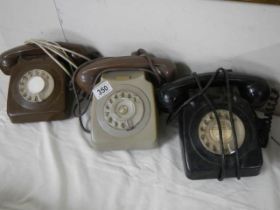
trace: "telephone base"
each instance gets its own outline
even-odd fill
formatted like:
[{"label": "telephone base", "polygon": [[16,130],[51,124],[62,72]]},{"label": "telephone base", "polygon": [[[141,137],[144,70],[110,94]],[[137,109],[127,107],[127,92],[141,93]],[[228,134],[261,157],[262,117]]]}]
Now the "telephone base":
[{"label": "telephone base", "polygon": [[[197,99],[193,104],[185,107],[179,115],[179,128],[183,160],[186,176],[191,179],[203,179],[220,178],[222,167],[222,155],[214,153],[209,149],[203,145],[202,141],[199,136],[199,126],[205,114],[212,111],[203,99]],[[261,147],[259,146],[258,139],[258,134],[255,121],[256,120],[254,111],[250,107],[247,101],[241,98],[237,98],[233,105],[233,113],[239,117],[244,125],[245,133],[244,141],[238,149],[239,173],[238,177],[254,176],[259,174],[263,163]],[[236,153],[232,152],[228,154],[225,154],[224,171],[223,178],[232,177],[237,177],[237,170]],[[226,110],[227,106],[225,101],[221,99],[217,100],[213,100],[215,106],[217,110],[222,109]]]},{"label": "telephone base", "polygon": [[101,98],[93,97],[91,115],[92,119],[92,143],[95,149],[100,150],[112,150],[145,149],[154,148],[157,143],[157,118],[154,95],[154,91],[152,83],[146,80],[145,73],[142,71],[131,69],[131,71],[119,71],[104,73],[99,84],[106,84],[107,89],[111,90],[108,94]]},{"label": "telephone base", "polygon": [[[67,90],[67,79],[65,73],[58,67],[56,63],[46,56],[42,56],[30,60],[21,58],[21,65],[16,65],[11,73],[7,104],[7,113],[13,123],[19,123],[45,121],[58,120],[67,118],[70,112],[70,108],[72,104],[71,100],[71,94]],[[42,91],[37,94],[32,94],[28,88],[29,81],[35,77],[39,77],[43,79],[45,83],[45,86]]]},{"label": "telephone base", "polygon": [[100,144],[95,142],[92,146],[95,150],[101,151],[118,150],[132,150],[130,149],[137,150],[146,150],[156,148],[158,145],[158,143],[155,138],[154,140],[148,139],[144,141],[142,140],[144,139],[139,139],[134,141],[128,140],[129,141],[124,141],[113,143],[110,141],[105,141],[101,143]]},{"label": "telephone base", "polygon": [[40,119],[37,121],[48,121],[61,120],[65,119],[69,117],[69,113],[63,112],[57,111],[59,112],[54,112],[50,113],[50,111],[46,116],[46,113],[14,113],[8,112],[8,115],[12,123],[23,123],[38,122],[33,119]]}]

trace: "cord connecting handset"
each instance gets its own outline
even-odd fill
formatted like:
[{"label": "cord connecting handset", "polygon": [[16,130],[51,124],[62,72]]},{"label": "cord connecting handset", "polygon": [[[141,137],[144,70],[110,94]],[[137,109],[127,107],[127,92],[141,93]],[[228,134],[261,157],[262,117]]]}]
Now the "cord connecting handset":
[{"label": "cord connecting handset", "polygon": [[[168,60],[154,57],[141,49],[129,56],[102,58],[87,63],[81,66],[75,73],[73,77],[74,90],[79,89],[85,92],[88,98],[88,102],[82,111],[80,103],[77,104],[77,110],[82,128],[87,132],[91,132],[93,147],[99,150],[126,149],[145,149],[154,147],[157,137],[157,126],[154,87],[158,87],[168,81],[172,81],[175,76],[175,65]],[[92,99],[91,118],[92,127],[89,129],[84,126],[81,117],[86,111],[89,105]],[[76,97],[78,102],[82,101],[84,96],[80,97],[76,92]]]},{"label": "cord connecting handset", "polygon": [[4,74],[11,76],[8,94],[7,109],[8,114],[12,122],[17,123],[56,120],[64,119],[69,117],[72,102],[71,97],[71,93],[69,83],[73,73],[82,63],[101,56],[96,50],[75,44],[62,42],[51,42],[43,40],[28,40],[26,44],[9,50],[0,55],[0,68]]},{"label": "cord connecting handset", "polygon": [[[178,116],[181,141],[186,175],[192,179],[217,178],[221,180],[225,177],[237,177],[257,175],[262,165],[262,161],[261,146],[266,146],[270,129],[272,114],[276,105],[279,94],[276,90],[270,88],[267,82],[259,77],[237,73],[223,69],[218,69],[215,73],[193,74],[162,86],[159,91],[158,98],[160,110],[170,113],[169,122]],[[261,110],[269,105],[269,113],[266,108],[265,117],[259,117],[255,110]]]}]

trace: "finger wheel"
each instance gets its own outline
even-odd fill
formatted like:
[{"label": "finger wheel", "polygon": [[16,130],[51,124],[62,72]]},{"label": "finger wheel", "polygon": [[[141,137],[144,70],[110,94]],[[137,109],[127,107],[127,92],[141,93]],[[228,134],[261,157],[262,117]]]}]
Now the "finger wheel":
[{"label": "finger wheel", "polygon": [[18,86],[20,95],[27,101],[32,103],[36,103],[41,102],[45,100],[50,96],[54,89],[54,80],[53,78],[47,71],[39,69],[34,69],[25,73],[21,78]]},{"label": "finger wheel", "polygon": [[[222,153],[220,143],[220,136],[217,122],[215,116],[213,112],[209,112],[203,116],[199,124],[198,131],[199,135],[199,139],[205,149],[212,153],[220,155]],[[225,154],[231,154],[235,152],[235,146],[233,133],[230,121],[229,114],[228,110],[219,109],[217,112],[221,124],[223,144]],[[245,131],[244,124],[238,116],[233,113],[233,119],[235,127],[237,138],[238,148],[240,148],[244,142],[245,136]]]},{"label": "finger wheel", "polygon": [[142,119],[144,114],[144,104],[143,102],[138,95],[130,91],[124,90],[122,90],[115,93],[105,102],[104,113],[104,118],[108,125],[113,128],[115,129],[122,130],[130,130],[134,128]]}]

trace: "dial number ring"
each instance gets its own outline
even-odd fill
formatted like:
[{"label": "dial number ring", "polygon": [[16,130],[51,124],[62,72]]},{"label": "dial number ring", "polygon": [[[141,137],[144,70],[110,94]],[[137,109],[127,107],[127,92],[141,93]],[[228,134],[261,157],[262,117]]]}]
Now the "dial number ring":
[{"label": "dial number ring", "polygon": [[[220,155],[222,154],[220,143],[219,131],[217,122],[215,116],[213,112],[209,112],[203,116],[198,127],[199,139],[205,149],[212,153]],[[217,112],[221,124],[223,143],[224,147],[224,151],[226,155],[233,154],[235,151],[235,147],[233,133],[231,126],[229,115],[229,110],[218,109]],[[239,117],[233,113],[233,119],[235,127],[237,137],[238,149],[243,145],[245,138],[245,128],[243,123]]]},{"label": "dial number ring", "polygon": [[[21,78],[18,85],[19,92],[22,97],[27,101],[31,103],[39,103],[47,99],[52,93],[54,89],[54,80],[52,76],[46,71],[41,69],[32,69],[24,74]],[[41,78],[39,79],[43,81],[43,86],[39,92],[33,91],[30,87],[30,82],[35,78]]]}]

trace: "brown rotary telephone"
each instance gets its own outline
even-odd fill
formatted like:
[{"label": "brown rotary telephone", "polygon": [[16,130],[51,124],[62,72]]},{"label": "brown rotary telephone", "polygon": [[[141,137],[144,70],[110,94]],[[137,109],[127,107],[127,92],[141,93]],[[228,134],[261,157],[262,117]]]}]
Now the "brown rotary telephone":
[{"label": "brown rotary telephone", "polygon": [[145,149],[155,147],[157,136],[157,115],[154,89],[164,83],[173,80],[175,76],[175,65],[168,60],[154,57],[141,49],[129,56],[105,58],[100,58],[82,65],[75,73],[73,78],[80,89],[92,98],[91,119],[91,124],[92,128],[89,130],[82,124],[81,115],[86,111],[82,111],[78,103],[78,110],[80,114],[80,121],[83,129],[89,133],[91,129],[92,140],[92,144],[95,149],[101,150],[124,149]]},{"label": "brown rotary telephone", "polygon": [[7,105],[7,113],[13,123],[17,123],[43,121],[58,120],[68,118],[71,107],[71,96],[68,83],[73,71],[84,62],[101,56],[97,51],[76,44],[61,42],[51,42],[40,40],[30,40],[24,45],[8,50],[0,55],[0,68],[5,75],[11,75],[9,87]]}]

